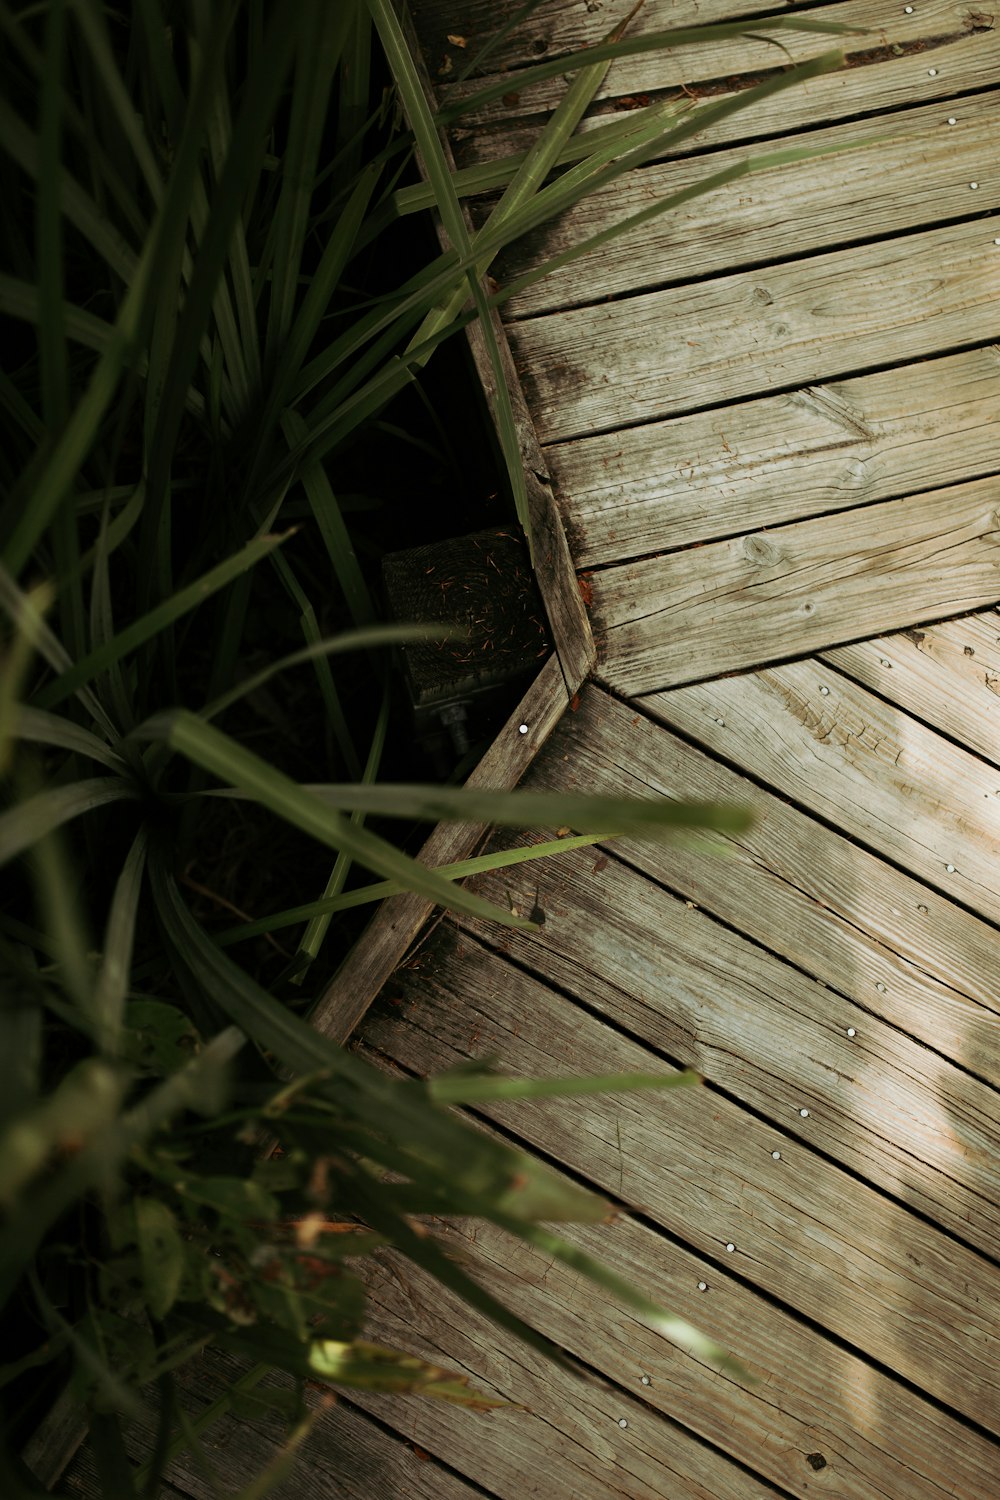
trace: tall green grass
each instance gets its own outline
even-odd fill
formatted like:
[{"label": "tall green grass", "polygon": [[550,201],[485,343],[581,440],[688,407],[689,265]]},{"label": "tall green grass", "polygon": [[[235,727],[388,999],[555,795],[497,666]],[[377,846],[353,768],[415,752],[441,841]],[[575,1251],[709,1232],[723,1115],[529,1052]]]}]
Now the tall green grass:
[{"label": "tall green grass", "polygon": [[[451,1107],[502,1096],[672,1086],[688,1076],[514,1081],[487,1070],[422,1083],[389,1079],[323,1038],[230,952],[244,938],[297,930],[296,978],[307,979],[333,915],[405,888],[456,912],[531,925],[463,888],[465,874],[634,829],[740,828],[740,811],[670,802],[491,795],[379,781],[386,726],[352,712],[350,653],[379,664],[389,642],[419,633],[380,624],[340,484],[344,456],[441,347],[474,317],[482,319],[501,397],[499,434],[515,509],[527,527],[526,491],[506,388],[483,275],[503,247],[586,193],[678,144],[695,124],[669,102],[581,136],[575,132],[614,58],[635,47],[624,33],[557,68],[573,81],[528,154],[453,173],[400,21],[389,0],[218,0],[141,0],[119,12],[91,0],[56,0],[19,10],[0,0],[0,169],[7,211],[0,229],[0,307],[8,324],[0,386],[0,608],[7,624],[0,695],[0,862],[12,866],[0,915],[0,1296],[14,1330],[0,1374],[10,1440],[22,1435],[38,1370],[72,1371],[106,1494],[151,1494],[179,1446],[209,1458],[175,1391],[175,1371],[209,1343],[240,1352],[256,1366],[213,1417],[274,1367],[296,1376],[295,1396],[254,1394],[289,1416],[291,1453],[309,1425],[300,1393],[307,1378],[482,1404],[460,1379],[364,1341],[363,1256],[391,1243],[498,1322],[558,1359],[546,1340],[504,1308],[414,1226],[414,1215],[480,1214],[571,1262],[706,1358],[722,1351],[539,1225],[602,1216],[604,1205],[471,1126]],[[184,894],[189,861],[250,803],[261,863],[279,824],[330,851],[316,898],[211,934]],[[443,870],[427,869],[367,824],[372,816],[464,819],[582,832]],[[255,702],[305,672],[341,780],[316,787],[252,747]],[[361,262],[409,213],[437,212],[451,245],[375,293],[362,286]],[[285,600],[299,633],[259,659],[260,598]],[[839,63],[832,52],[696,116],[705,121]],[[129,1419],[153,1404],[159,1435],[138,1469],[125,1454]],[[485,187],[502,193],[486,224],[473,233],[461,202]],[[344,628],[331,637],[321,627],[330,591]],[[392,83],[372,103],[379,56]],[[349,890],[352,865],[380,878]],[[425,171],[422,185],[405,177],[415,151]],[[252,1493],[281,1475],[281,1458]]]}]

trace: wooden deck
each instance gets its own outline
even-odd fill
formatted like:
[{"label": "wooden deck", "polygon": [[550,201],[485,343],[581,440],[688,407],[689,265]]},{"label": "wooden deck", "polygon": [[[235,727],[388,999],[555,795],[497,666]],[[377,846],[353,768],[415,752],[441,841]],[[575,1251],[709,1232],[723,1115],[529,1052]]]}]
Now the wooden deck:
[{"label": "wooden deck", "polygon": [[[422,1351],[524,1407],[480,1417],[423,1400],[347,1399],[325,1414],[285,1495],[576,1500],[987,1499],[1000,1469],[1000,980],[1000,425],[1000,21],[949,0],[854,0],[808,9],[873,31],[847,41],[853,66],[713,128],[517,248],[496,272],[502,283],[582,235],[745,154],[787,143],[842,147],[834,155],[735,182],[511,299],[503,318],[524,397],[539,509],[550,529],[542,576],[559,649],[527,701],[480,773],[481,782],[738,800],[757,814],[745,837],[665,846],[634,840],[478,880],[483,894],[545,910],[544,928],[528,936],[470,922],[437,924],[383,987],[387,952],[399,955],[425,919],[419,902],[388,904],[322,1020],[344,1035],[381,985],[356,1045],[383,1065],[424,1074],[487,1055],[524,1074],[696,1067],[708,1082],[696,1092],[506,1105],[481,1118],[622,1207],[617,1222],[570,1237],[728,1345],[754,1378],[723,1376],[656,1334],[568,1270],[480,1225],[443,1231],[466,1265],[568,1351],[579,1377],[555,1369],[394,1259],[374,1272],[372,1334]],[[746,39],[615,65],[597,113],[611,119],[639,95],[714,98],[776,66],[774,48]],[[632,5],[546,2],[492,56],[499,71],[600,38]],[[453,135],[463,163],[522,147],[559,86],[518,90],[512,89]],[[447,33],[482,39],[518,8],[511,0],[415,0],[413,9],[432,76],[458,54]],[[757,0],[646,0],[635,30],[759,14]],[[237,1486],[263,1461],[267,1432],[231,1421],[214,1435]],[[169,1495],[210,1496],[196,1467],[179,1465]],[[437,831],[426,857],[457,858],[455,828]],[[784,34],[796,58],[824,49],[827,38]],[[85,1454],[69,1473],[70,1492],[94,1493]],[[203,1400],[232,1376],[221,1360],[206,1369]],[[559,519],[589,608],[580,612]]]}]

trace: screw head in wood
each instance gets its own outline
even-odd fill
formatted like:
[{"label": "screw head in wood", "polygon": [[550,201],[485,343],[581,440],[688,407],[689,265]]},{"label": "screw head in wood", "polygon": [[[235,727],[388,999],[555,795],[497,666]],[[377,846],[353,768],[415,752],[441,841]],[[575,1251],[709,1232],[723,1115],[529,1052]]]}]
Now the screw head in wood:
[{"label": "screw head in wood", "polygon": [[809,1108],[800,1108],[799,1115],[803,1118],[808,1118],[810,1113]]},{"label": "screw head in wood", "polygon": [[641,1376],[641,1383],[645,1386],[650,1385],[650,1377],[645,1374]]},{"label": "screw head in wood", "polygon": [[957,122],[957,118],[952,116],[953,117],[948,117],[947,122],[949,126],[954,126]]},{"label": "screw head in wood", "polygon": [[727,1242],[726,1247],[725,1246],[727,1252],[731,1253],[735,1251],[735,1244],[732,1242]]},{"label": "screw head in wood", "polygon": [[700,1292],[704,1292],[708,1290],[707,1283],[703,1281],[699,1281],[697,1284],[697,1288]]},{"label": "screw head in wood", "polygon": [[781,1159],[780,1151],[775,1150],[771,1154],[772,1159],[777,1161]]},{"label": "screw head in wood", "polygon": [[978,181],[972,181],[968,184],[971,190],[976,190],[979,186]]},{"label": "screw head in wood", "polygon": [[876,988],[879,993],[886,993],[886,988],[885,983],[879,982],[876,984]]},{"label": "screw head in wood", "polygon": [[848,1027],[846,1033],[849,1038],[852,1038],[856,1036],[856,1029],[853,1027]]},{"label": "screw head in wood", "polygon": [[949,863],[946,866],[946,871],[949,873],[955,873],[956,868],[953,864]]},{"label": "screw head in wood", "polygon": [[623,1429],[627,1428],[628,1424],[627,1420],[624,1418],[618,1419],[618,1426]]},{"label": "screw head in wood", "polygon": [[528,733],[528,726],[525,722],[519,725],[518,731],[520,735],[525,735]]},{"label": "screw head in wood", "polygon": [[939,71],[935,68],[929,68],[928,71],[928,77],[936,77]]}]

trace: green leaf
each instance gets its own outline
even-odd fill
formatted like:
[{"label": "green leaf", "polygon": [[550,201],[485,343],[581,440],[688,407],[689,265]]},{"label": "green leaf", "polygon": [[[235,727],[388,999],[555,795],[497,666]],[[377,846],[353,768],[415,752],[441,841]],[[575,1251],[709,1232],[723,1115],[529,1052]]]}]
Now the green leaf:
[{"label": "green leaf", "polygon": [[417,891],[436,903],[490,920],[501,920],[507,925],[527,927],[531,924],[453,885],[367,830],[350,822],[282,773],[191,713],[181,710],[147,723],[141,731],[146,737],[163,739],[198,765],[226,781],[233,782],[246,795],[326,845],[345,851],[355,860],[375,872],[400,881],[407,889]]},{"label": "green leaf", "polygon": [[183,1273],[186,1250],[173,1214],[167,1205],[159,1199],[140,1197],[135,1200],[136,1231],[146,1302],[153,1318],[164,1319],[177,1299]]},{"label": "green leaf", "polygon": [[666,1075],[638,1073],[527,1079],[499,1076],[487,1073],[470,1074],[463,1068],[461,1072],[444,1073],[428,1080],[427,1086],[430,1097],[440,1104],[466,1106],[488,1102],[538,1098],[573,1097],[597,1093],[612,1095],[644,1089],[662,1090],[692,1086],[701,1082],[700,1076],[689,1071]]},{"label": "green leaf", "polygon": [[287,532],[281,535],[266,535],[253,539],[238,552],[133,622],[106,643],[67,670],[35,696],[35,707],[52,708],[130,652],[150,639],[251,568],[294,533]]},{"label": "green leaf", "polygon": [[488,1410],[511,1405],[504,1398],[486,1396],[470,1386],[468,1378],[401,1351],[359,1340],[349,1343],[325,1340],[312,1342],[307,1360],[313,1374],[336,1384],[371,1391],[396,1394],[418,1394],[477,1410]]},{"label": "green leaf", "polygon": [[137,788],[123,778],[95,778],[37,792],[0,816],[0,866],[37,843],[62,824],[89,811],[116,801],[135,799],[139,794]]}]

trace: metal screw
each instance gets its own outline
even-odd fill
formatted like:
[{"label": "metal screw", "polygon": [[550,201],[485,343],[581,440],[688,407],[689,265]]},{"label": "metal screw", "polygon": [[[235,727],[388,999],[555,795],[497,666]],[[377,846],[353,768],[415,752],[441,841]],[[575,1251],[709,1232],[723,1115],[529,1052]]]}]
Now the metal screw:
[{"label": "metal screw", "polygon": [[979,185],[977,181],[973,181],[969,183],[970,189],[974,190],[978,189]]},{"label": "metal screw", "polygon": [[886,993],[886,987],[884,983],[878,982],[876,986],[877,991],[881,993]]},{"label": "metal screw", "polygon": [[803,1118],[808,1118],[810,1113],[808,1108],[801,1108],[799,1111],[800,1116]]},{"label": "metal screw", "polygon": [[735,1251],[735,1244],[732,1242],[728,1242],[726,1245],[726,1251],[731,1253]]},{"label": "metal screw", "polygon": [[528,726],[525,722],[519,725],[518,732],[522,735],[526,735],[528,732]]},{"label": "metal screw", "polygon": [[946,871],[949,873],[954,873],[956,868],[953,864],[949,863],[946,866]]},{"label": "metal screw", "polygon": [[701,1292],[707,1291],[707,1283],[703,1281],[699,1281],[697,1284],[697,1289]]},{"label": "metal screw", "polygon": [[891,663],[888,659],[880,658],[880,664],[882,667],[889,668],[891,667]]},{"label": "metal screw", "polygon": [[825,696],[829,695],[830,689],[825,685],[820,687],[820,693]]},{"label": "metal screw", "polygon": [[1000,236],[995,237],[993,242],[995,246],[1000,246]]},{"label": "metal screw", "polygon": [[917,907],[918,912],[922,914],[928,914],[928,908],[925,904],[919,903]]},{"label": "metal screw", "polygon": [[645,1386],[650,1386],[650,1377],[645,1374],[641,1376],[641,1383]]},{"label": "metal screw", "polygon": [[771,1153],[772,1159],[777,1161],[781,1159],[780,1152],[776,1150]]},{"label": "metal screw", "polygon": [[848,1037],[852,1038],[856,1036],[856,1029],[853,1027],[848,1027],[846,1033]]},{"label": "metal screw", "polygon": [[627,1428],[628,1424],[627,1420],[624,1418],[618,1419],[618,1426],[623,1429]]},{"label": "metal screw", "polygon": [[938,72],[937,68],[929,68],[928,71],[928,76],[932,77],[936,77]]},{"label": "metal screw", "polygon": [[715,721],[720,727],[725,727],[725,720],[722,718],[716,718]]},{"label": "metal screw", "polygon": [[947,122],[949,126],[954,126],[957,122],[957,117],[948,117]]}]

